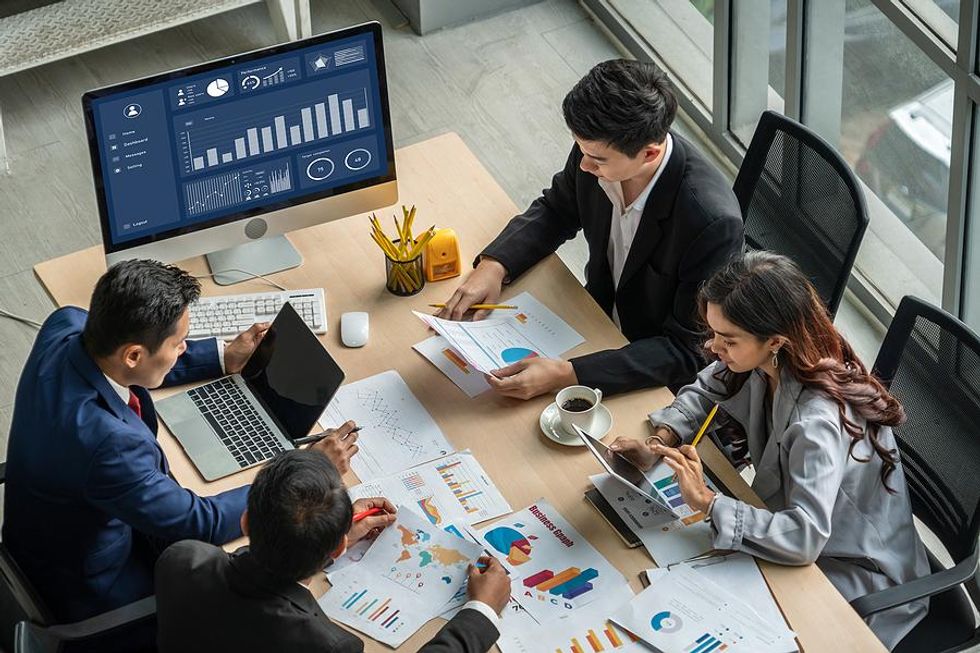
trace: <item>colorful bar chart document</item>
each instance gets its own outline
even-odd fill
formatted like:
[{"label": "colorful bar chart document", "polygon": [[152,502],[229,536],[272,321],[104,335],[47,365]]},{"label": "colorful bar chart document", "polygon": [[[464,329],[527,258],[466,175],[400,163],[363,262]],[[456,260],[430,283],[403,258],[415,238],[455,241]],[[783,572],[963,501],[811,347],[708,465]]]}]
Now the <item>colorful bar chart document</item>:
[{"label": "colorful bar chart document", "polygon": [[351,459],[351,467],[361,481],[370,481],[451,453],[453,449],[434,420],[396,371],[390,370],[341,387],[320,418],[319,423],[324,429],[337,427],[347,420],[354,420],[361,428],[357,442],[360,451]]},{"label": "colorful bar chart document", "polygon": [[413,348],[442,372],[469,397],[471,398],[490,390],[490,385],[485,379],[484,374],[472,366],[454,349],[447,339],[439,335],[435,335],[414,345]]},{"label": "colorful bar chart document", "polygon": [[[490,319],[474,322],[456,322],[440,319],[424,313],[414,312],[416,316],[447,340],[453,351],[478,372],[487,373],[528,358],[537,357],[556,358],[584,341],[583,337],[556,314],[528,293],[523,293],[505,301],[519,307],[514,311],[495,311],[494,313],[512,313],[503,318],[492,315]],[[420,352],[441,368],[439,364],[424,352]]]},{"label": "colorful bar chart document", "polygon": [[539,500],[530,507],[477,532],[478,536],[513,574],[512,594],[538,622],[567,615],[578,608],[603,599],[610,593],[628,586],[626,579],[568,523],[560,513],[544,500]]},{"label": "colorful bar chart document", "polygon": [[539,624],[531,624],[502,620],[501,635],[497,643],[502,653],[598,653],[602,652],[619,653],[644,653],[650,650],[630,633],[610,621],[609,616],[634,596],[628,585],[615,592],[608,594],[604,600],[576,610],[571,617],[554,618]]},{"label": "colorful bar chart document", "polygon": [[716,653],[737,652],[766,653],[794,653],[799,650],[795,642],[795,635],[782,624],[769,623],[732,593],[687,566],[678,566],[659,578],[627,604],[612,614],[612,621],[636,635],[657,651],[692,653]]},{"label": "colorful bar chart document", "polygon": [[[650,500],[608,474],[591,475],[590,480],[610,505],[639,538],[649,554],[659,566],[663,567],[707,553],[713,549],[711,526],[705,522],[703,513],[691,509],[681,497],[678,485],[673,479],[674,472],[662,462],[646,473],[658,493],[680,518],[673,519],[649,510]],[[710,488],[716,489],[709,479],[705,479]]]},{"label": "colorful bar chart document", "polygon": [[468,451],[455,454],[388,476],[350,488],[349,493],[352,500],[368,497],[383,496],[394,502],[407,506],[435,526],[441,527],[449,521],[471,525],[509,513],[512,509],[476,458]]},{"label": "colorful bar chart document", "polygon": [[468,565],[482,554],[482,546],[442,531],[400,505],[397,522],[384,530],[360,561],[331,577],[331,589],[318,600],[326,615],[393,647],[399,646],[428,620],[438,615],[449,601],[458,594],[465,580]]}]

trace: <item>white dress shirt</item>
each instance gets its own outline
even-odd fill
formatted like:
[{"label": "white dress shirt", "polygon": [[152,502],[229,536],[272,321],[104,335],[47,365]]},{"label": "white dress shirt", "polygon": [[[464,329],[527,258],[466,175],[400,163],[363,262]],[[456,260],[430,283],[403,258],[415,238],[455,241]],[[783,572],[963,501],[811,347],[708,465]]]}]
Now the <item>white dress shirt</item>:
[{"label": "white dress shirt", "polygon": [[[607,251],[607,255],[614,283],[614,289],[618,287],[625,264],[649,195],[665,168],[673,148],[671,135],[667,134],[663,159],[650,181],[630,205],[626,206],[621,182],[610,182],[598,178],[598,183],[607,195],[612,205],[610,235]],[[621,328],[617,307],[613,305],[613,320],[617,326]]]}]

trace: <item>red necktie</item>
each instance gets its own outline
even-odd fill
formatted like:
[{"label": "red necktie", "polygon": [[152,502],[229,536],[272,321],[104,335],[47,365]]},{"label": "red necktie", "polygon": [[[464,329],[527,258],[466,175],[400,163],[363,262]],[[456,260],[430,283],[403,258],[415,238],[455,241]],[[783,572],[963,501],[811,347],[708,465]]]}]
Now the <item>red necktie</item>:
[{"label": "red necktie", "polygon": [[141,406],[140,401],[136,394],[131,390],[130,391],[128,405],[137,415],[141,420]]}]

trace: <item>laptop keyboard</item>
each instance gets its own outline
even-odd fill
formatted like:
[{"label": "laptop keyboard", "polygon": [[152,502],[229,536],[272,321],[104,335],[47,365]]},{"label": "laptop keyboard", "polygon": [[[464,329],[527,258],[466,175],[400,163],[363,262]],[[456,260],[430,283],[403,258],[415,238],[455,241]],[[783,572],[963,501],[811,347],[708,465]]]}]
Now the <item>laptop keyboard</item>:
[{"label": "laptop keyboard", "polygon": [[275,434],[264,421],[237,384],[230,378],[223,378],[206,385],[189,390],[188,394],[202,414],[208,421],[228,450],[235,458],[241,468],[245,468],[273,457],[284,450]]}]

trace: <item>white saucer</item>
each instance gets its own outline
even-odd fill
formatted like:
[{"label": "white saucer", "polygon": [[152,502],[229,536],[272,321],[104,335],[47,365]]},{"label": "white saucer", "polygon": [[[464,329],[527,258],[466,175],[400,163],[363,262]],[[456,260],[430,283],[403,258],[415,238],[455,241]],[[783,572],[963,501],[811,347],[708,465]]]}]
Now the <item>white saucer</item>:
[{"label": "white saucer", "polygon": [[[559,420],[560,417],[557,404],[553,402],[542,411],[539,420],[540,429],[548,438],[557,443],[568,446],[584,446],[584,442],[576,435],[569,435],[561,428]],[[597,407],[591,435],[597,439],[602,439],[610,430],[613,422],[611,414],[601,402]]]}]

